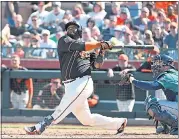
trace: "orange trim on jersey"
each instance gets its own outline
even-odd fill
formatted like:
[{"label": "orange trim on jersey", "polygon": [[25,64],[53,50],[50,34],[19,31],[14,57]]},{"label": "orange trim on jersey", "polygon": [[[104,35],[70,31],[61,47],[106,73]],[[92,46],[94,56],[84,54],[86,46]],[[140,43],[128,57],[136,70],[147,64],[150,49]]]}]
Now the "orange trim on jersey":
[{"label": "orange trim on jersey", "polygon": [[101,43],[99,42],[86,42],[85,45],[85,51],[89,51],[95,49],[95,48],[99,48],[101,45]]},{"label": "orange trim on jersey", "polygon": [[152,71],[153,70],[146,69],[142,69],[141,72],[147,72],[151,73]]}]

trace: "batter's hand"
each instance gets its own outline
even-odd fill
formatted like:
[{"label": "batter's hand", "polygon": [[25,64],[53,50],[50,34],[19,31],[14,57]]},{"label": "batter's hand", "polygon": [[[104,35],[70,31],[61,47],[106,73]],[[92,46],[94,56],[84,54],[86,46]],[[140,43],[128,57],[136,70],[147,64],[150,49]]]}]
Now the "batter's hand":
[{"label": "batter's hand", "polygon": [[106,41],[102,41],[104,42],[101,42],[101,50],[105,50],[110,49],[111,50],[113,46],[112,43]]}]

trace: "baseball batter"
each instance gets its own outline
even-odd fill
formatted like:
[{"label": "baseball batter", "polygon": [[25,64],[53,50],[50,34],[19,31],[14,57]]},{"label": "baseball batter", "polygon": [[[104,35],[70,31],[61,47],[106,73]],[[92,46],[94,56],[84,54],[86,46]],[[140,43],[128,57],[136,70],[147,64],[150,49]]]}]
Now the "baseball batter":
[{"label": "baseball batter", "polygon": [[[103,116],[99,114],[92,114],[90,111],[87,99],[93,92],[93,81],[91,77],[91,64],[89,58],[80,54],[85,51],[90,51],[94,49],[99,48],[103,50],[112,48],[112,45],[108,42],[82,42],[81,40],[82,32],[82,27],[75,22],[70,22],[66,24],[65,28],[67,32],[67,35],[60,38],[58,44],[58,51],[61,70],[62,81],[63,81],[65,88],[65,94],[62,99],[61,102],[53,114],[45,117],[43,121],[31,127],[26,127],[24,128],[27,134],[41,134],[47,127],[51,125],[56,124],[63,120],[68,114],[72,112],[80,122],[84,125],[99,127],[113,130],[117,130],[117,134],[122,134],[127,123],[127,118],[115,118]],[[96,58],[95,66],[99,66],[98,62],[101,62],[101,58]]]},{"label": "baseball batter", "polygon": [[173,63],[173,59],[170,57],[166,55],[155,55],[153,59],[153,63],[151,68],[155,78],[155,81],[151,82],[145,81],[140,81],[131,76],[130,78],[130,82],[134,84],[137,87],[147,90],[157,90],[162,89],[164,92],[166,96],[167,100],[160,100],[157,98],[153,98],[150,96],[146,98],[145,103],[146,110],[149,115],[157,121],[156,124],[157,122],[156,128],[159,120],[162,126],[162,127],[157,128],[156,132],[158,133],[162,133],[166,134],[170,133],[172,135],[178,135],[178,71],[174,68]]}]

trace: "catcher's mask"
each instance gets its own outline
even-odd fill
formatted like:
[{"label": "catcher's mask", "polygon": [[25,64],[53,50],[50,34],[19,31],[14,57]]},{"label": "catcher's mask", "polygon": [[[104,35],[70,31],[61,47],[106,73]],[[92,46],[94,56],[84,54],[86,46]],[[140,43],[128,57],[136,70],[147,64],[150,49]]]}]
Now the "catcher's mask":
[{"label": "catcher's mask", "polygon": [[151,67],[153,74],[153,76],[154,78],[158,76],[160,74],[158,73],[164,72],[162,70],[164,66],[168,66],[172,68],[176,68],[173,66],[173,58],[169,57],[171,56],[165,55],[157,55],[155,56],[154,56],[151,62]]},{"label": "catcher's mask", "polygon": [[72,22],[68,22],[65,26],[65,30],[67,31],[67,35],[71,37],[71,38],[76,40],[80,38],[82,38],[82,27],[75,22],[73,20]]}]

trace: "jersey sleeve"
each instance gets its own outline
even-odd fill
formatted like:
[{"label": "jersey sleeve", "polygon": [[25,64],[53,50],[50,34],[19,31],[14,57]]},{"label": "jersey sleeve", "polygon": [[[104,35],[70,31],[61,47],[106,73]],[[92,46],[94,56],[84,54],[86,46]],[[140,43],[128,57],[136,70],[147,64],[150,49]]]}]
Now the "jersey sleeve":
[{"label": "jersey sleeve", "polygon": [[63,37],[59,39],[58,43],[58,47],[59,51],[64,52],[79,51],[85,51],[85,42],[80,41],[72,39],[69,37]]},{"label": "jersey sleeve", "polygon": [[137,87],[144,90],[155,90],[162,89],[161,83],[160,85],[157,81],[145,81],[133,80],[132,83]]}]

